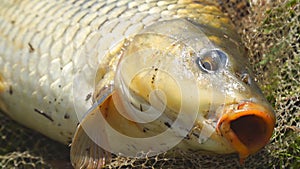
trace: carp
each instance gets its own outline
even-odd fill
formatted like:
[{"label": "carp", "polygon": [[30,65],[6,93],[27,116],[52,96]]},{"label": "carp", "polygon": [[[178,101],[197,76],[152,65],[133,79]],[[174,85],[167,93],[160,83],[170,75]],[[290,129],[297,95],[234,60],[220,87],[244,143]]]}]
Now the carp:
[{"label": "carp", "polygon": [[1,0],[0,11],[0,109],[18,122],[64,144],[71,144],[71,162],[75,168],[101,168],[110,162],[111,154],[131,157],[156,155],[167,151],[178,150],[189,152],[203,151],[221,154],[238,153],[241,161],[265,146],[272,135],[276,121],[274,111],[255,82],[254,76],[250,69],[245,49],[231,21],[219,8],[217,2],[204,0],[136,1],[123,0],[119,1],[97,1],[91,0],[69,1],[61,0],[57,1],[37,0],[10,1]]}]

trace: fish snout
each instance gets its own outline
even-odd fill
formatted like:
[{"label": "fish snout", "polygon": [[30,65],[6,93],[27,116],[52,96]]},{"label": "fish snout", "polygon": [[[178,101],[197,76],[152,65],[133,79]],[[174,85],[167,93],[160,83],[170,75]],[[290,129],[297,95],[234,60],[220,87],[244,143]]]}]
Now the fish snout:
[{"label": "fish snout", "polygon": [[217,126],[217,132],[227,139],[229,143],[238,153],[240,157],[241,162],[243,162],[245,158],[254,153],[258,151],[266,145],[269,141],[272,135],[275,125],[275,116],[272,110],[261,105],[256,103],[250,102],[244,102],[239,104],[233,108],[227,109],[223,115],[219,120]]}]

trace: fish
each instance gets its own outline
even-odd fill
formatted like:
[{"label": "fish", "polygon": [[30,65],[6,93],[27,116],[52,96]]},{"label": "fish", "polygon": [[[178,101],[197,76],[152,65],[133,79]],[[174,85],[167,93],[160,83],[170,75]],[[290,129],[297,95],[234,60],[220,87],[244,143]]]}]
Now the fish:
[{"label": "fish", "polygon": [[14,120],[51,138],[66,145],[71,145],[70,155],[73,168],[100,168],[110,163],[112,154],[129,157],[142,157],[154,156],[164,152],[180,150],[191,153],[196,152],[224,154],[237,153],[241,163],[250,155],[256,153],[268,143],[272,135],[276,121],[275,112],[256,83],[255,77],[248,62],[247,53],[235,28],[230,19],[221,11],[217,1],[195,0],[172,0],[168,1],[148,0],[144,1],[114,0],[83,0],[73,1],[59,0],[55,1],[41,0],[0,0],[0,109]]}]

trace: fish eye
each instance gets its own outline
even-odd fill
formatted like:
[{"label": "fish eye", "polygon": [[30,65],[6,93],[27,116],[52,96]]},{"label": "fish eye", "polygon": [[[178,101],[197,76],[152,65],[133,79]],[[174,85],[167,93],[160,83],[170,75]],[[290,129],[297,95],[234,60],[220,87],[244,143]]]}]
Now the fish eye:
[{"label": "fish eye", "polygon": [[196,62],[199,68],[205,72],[210,73],[214,72],[223,67],[227,64],[227,60],[228,60],[227,54],[222,51],[218,49],[213,49],[215,50],[204,51],[206,52],[200,52],[196,60]]}]

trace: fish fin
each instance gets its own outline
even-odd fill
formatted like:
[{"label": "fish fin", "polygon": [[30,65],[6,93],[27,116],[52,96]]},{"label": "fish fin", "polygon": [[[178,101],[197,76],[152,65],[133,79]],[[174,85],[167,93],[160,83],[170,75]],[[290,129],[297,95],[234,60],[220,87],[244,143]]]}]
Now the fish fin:
[{"label": "fish fin", "polygon": [[[107,132],[111,130],[109,130],[107,125],[113,128],[117,131],[132,136],[140,135],[144,134],[143,129],[137,124],[133,122],[122,116],[118,110],[115,106],[119,103],[118,97],[112,86],[102,89],[99,95],[97,95],[96,100],[97,100],[89,110],[84,116],[83,119],[78,126],[72,141],[70,154],[71,158],[71,162],[74,168],[100,168],[104,167],[111,162],[111,151],[109,151],[113,145],[118,146],[119,142],[109,143],[109,138]],[[122,111],[122,105],[121,108]]]},{"label": "fish fin", "polygon": [[72,143],[71,146],[71,150],[70,154],[71,158],[71,162],[73,166],[75,169],[80,168],[92,168],[94,169],[103,168],[106,164],[110,163],[111,157],[111,153],[106,151],[94,142],[86,133],[81,125],[78,126],[78,127]]},{"label": "fish fin", "polygon": [[70,156],[71,158],[71,162],[74,168],[103,168],[106,164],[110,163],[111,157],[111,153],[105,150],[103,147],[107,148],[109,144],[108,145],[108,141],[103,120],[101,117],[101,113],[99,107],[105,103],[108,98],[110,98],[111,94],[114,90],[112,88],[108,88],[100,95],[100,99],[91,107],[83,118],[83,119],[78,126],[72,141],[71,146]]}]

